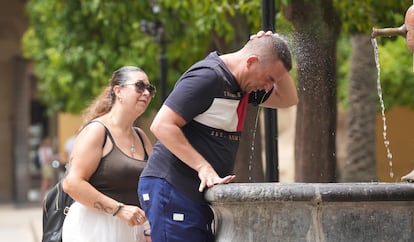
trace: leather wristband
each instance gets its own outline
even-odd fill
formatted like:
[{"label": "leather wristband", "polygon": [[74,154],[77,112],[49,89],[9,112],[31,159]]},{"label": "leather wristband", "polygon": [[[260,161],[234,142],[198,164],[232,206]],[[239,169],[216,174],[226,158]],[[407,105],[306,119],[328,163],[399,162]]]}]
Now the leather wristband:
[{"label": "leather wristband", "polygon": [[124,204],[120,202],[118,202],[117,207],[113,214],[111,215],[116,216],[118,214],[122,207],[124,207]]}]

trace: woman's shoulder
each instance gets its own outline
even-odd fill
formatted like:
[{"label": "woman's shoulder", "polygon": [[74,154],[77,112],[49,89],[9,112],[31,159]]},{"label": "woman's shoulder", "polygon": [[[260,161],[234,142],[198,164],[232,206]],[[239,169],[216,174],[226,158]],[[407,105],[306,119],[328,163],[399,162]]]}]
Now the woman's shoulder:
[{"label": "woman's shoulder", "polygon": [[87,133],[87,134],[94,133],[94,134],[105,133],[107,128],[105,124],[102,120],[96,119],[93,120],[88,122],[83,125],[79,133],[79,135]]}]

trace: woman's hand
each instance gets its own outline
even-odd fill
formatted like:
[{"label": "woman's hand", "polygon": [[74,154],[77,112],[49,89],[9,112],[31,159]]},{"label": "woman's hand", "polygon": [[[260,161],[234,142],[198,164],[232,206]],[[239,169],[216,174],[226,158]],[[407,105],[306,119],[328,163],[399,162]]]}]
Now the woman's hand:
[{"label": "woman's hand", "polygon": [[128,205],[124,205],[116,215],[117,216],[121,219],[127,222],[129,226],[133,226],[140,225],[144,224],[147,220],[145,213],[143,210],[136,206]]},{"label": "woman's hand", "polygon": [[151,235],[151,231],[150,229],[146,229],[145,231],[144,229],[144,233],[145,241],[148,242],[152,242]]}]

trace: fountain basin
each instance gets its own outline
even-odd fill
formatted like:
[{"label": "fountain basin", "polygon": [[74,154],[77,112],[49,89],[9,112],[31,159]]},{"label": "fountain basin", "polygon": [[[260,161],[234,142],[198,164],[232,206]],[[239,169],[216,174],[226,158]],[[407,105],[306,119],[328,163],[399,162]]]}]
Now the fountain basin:
[{"label": "fountain basin", "polygon": [[205,194],[206,200],[210,203],[215,215],[215,221],[216,241],[256,242],[261,241],[336,241],[414,241],[414,185],[410,183],[233,183],[224,185],[217,185],[207,190]]}]

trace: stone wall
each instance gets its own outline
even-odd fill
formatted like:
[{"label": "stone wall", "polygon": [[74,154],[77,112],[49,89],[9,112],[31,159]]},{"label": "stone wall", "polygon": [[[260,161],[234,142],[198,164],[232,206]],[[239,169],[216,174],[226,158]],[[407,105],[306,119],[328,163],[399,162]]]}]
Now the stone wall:
[{"label": "stone wall", "polygon": [[337,242],[396,241],[414,241],[414,185],[407,183],[337,183],[333,184],[291,183],[287,184],[277,183],[235,183],[224,185],[217,185],[207,191],[205,197],[211,203],[215,216],[216,237],[218,242],[226,241],[249,242],[303,241],[312,242]]}]

